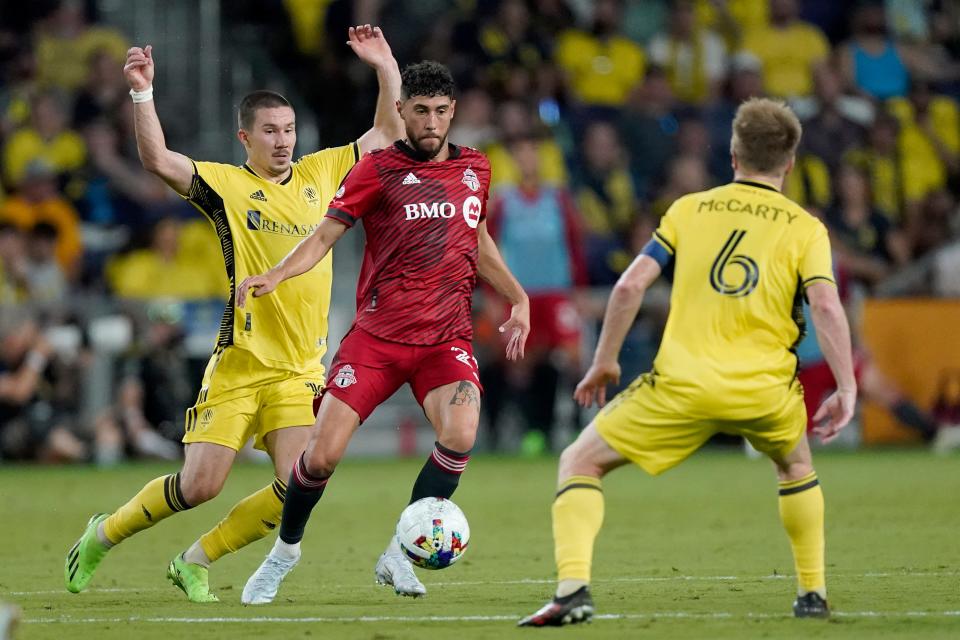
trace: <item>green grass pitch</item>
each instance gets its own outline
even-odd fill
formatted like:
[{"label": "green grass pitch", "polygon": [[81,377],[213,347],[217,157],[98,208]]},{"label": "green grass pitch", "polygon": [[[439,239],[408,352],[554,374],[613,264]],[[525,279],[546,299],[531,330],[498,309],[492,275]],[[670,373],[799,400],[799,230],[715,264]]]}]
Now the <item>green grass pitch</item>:
[{"label": "green grass pitch", "polygon": [[172,518],[122,544],[107,556],[88,592],[75,596],[63,590],[62,558],[93,511],[113,509],[151,478],[171,471],[170,466],[142,465],[103,471],[87,468],[0,467],[0,512],[3,516],[0,549],[0,599],[17,603],[24,612],[17,638],[303,638],[495,638],[545,636],[582,638],[960,638],[960,459],[910,452],[822,453],[815,459],[826,496],[830,601],[836,614],[830,621],[794,620],[789,614],[795,586],[788,544],[777,517],[776,484],[769,464],[733,453],[705,452],[655,480],[630,466],[614,473],[605,481],[606,521],[595,554],[593,590],[599,617],[591,624],[552,630],[516,629],[515,620],[540,606],[552,590],[553,567],[550,508],[557,462],[476,456],[455,498],[470,518],[473,539],[461,563],[443,572],[419,572],[430,593],[415,602],[373,584],[373,566],[407,497],[421,461],[346,460],[337,471],[308,528],[303,560],[287,581],[274,605],[251,608],[238,604],[243,583],[273,542],[264,540],[215,564],[210,580],[222,603],[192,606],[164,578],[167,561],[214,523],[238,498],[270,481],[269,467],[247,465],[236,468],[223,494],[211,503]]}]

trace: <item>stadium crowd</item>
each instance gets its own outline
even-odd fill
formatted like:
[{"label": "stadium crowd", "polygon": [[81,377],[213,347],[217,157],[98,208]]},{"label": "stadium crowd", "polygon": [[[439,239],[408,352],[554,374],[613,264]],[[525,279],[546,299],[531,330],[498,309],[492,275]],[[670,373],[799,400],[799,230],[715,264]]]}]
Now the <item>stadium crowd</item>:
[{"label": "stadium crowd", "polygon": [[[824,220],[831,234],[841,289],[853,312],[866,295],[960,296],[960,4],[947,0],[836,2],[832,0],[358,0],[276,2],[266,40],[276,64],[318,117],[323,145],[344,143],[366,128],[377,86],[342,43],[349,24],[380,24],[401,64],[425,58],[441,60],[453,69],[460,91],[451,141],[479,148],[489,156],[494,173],[488,223],[508,264],[531,296],[533,334],[524,365],[505,367],[495,330],[504,310],[481,290],[476,310],[476,344],[483,371],[489,444],[497,448],[505,411],[513,404],[525,426],[524,451],[547,449],[557,422],[578,420],[565,390],[578,378],[602,311],[604,293],[648,239],[659,218],[677,197],[730,181],[729,132],[737,104],[753,95],[786,99],[803,121],[804,138],[785,193]],[[0,458],[113,462],[129,456],[177,457],[183,418],[212,339],[190,358],[189,338],[216,316],[228,293],[218,242],[210,224],[140,165],[132,131],[131,103],[121,71],[129,37],[96,19],[95,3],[47,0],[25,7],[4,3],[0,42],[0,179]],[[657,346],[669,296],[661,290],[629,336],[623,380],[650,366]],[[227,22],[263,21],[258,2],[233,3]],[[106,389],[87,384],[106,368]]]}]

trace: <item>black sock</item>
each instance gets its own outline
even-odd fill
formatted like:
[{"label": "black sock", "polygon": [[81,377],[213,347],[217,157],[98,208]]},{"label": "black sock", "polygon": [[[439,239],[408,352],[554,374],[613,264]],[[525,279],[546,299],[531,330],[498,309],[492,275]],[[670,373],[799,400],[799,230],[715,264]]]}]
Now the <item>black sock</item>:
[{"label": "black sock", "polygon": [[461,474],[464,470],[469,459],[469,452],[461,453],[448,449],[436,441],[435,448],[421,470],[413,487],[410,503],[426,497],[440,497],[449,499],[457,488]]},{"label": "black sock", "polygon": [[933,419],[912,402],[908,400],[901,400],[893,406],[892,411],[899,421],[917,431],[923,436],[925,440],[931,440],[936,434],[937,426]]},{"label": "black sock", "polygon": [[279,534],[280,539],[289,544],[295,544],[302,540],[306,524],[315,505],[319,502],[329,478],[314,476],[307,472],[302,454],[291,473],[284,502]]}]

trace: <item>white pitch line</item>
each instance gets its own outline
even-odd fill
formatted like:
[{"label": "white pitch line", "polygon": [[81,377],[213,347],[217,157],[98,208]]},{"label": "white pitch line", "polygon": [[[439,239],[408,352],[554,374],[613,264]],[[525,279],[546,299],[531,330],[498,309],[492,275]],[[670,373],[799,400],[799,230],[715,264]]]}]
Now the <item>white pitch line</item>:
[{"label": "white pitch line", "polygon": [[[510,615],[426,616],[341,616],[277,617],[267,616],[245,617],[113,617],[91,618],[26,618],[21,622],[33,624],[95,624],[135,622],[158,623],[351,623],[374,622],[473,622],[519,620],[522,614]],[[790,614],[755,613],[666,611],[641,614],[601,614],[594,617],[600,620],[623,620],[667,618],[672,619],[781,619],[792,618]],[[838,617],[857,618],[897,618],[901,617],[920,618],[960,617],[960,610],[942,611],[836,611],[831,614]]]},{"label": "white pitch line", "polygon": [[[703,576],[684,575],[670,576],[645,576],[596,579],[594,583],[648,583],[682,581],[697,582],[771,580],[794,579],[793,574],[774,574],[762,576],[739,576],[725,575]],[[960,577],[960,572],[869,572],[858,574],[829,574],[830,579],[858,578],[941,577]],[[486,581],[457,581],[431,582],[428,586],[445,587],[455,586],[549,584],[556,583],[554,578],[524,578],[512,580]],[[169,591],[169,589],[150,587],[141,588],[92,588],[87,593],[128,593]],[[6,596],[63,595],[69,594],[64,588],[54,590],[22,591],[5,592]],[[330,589],[366,587],[366,582],[345,584],[327,585]]]}]

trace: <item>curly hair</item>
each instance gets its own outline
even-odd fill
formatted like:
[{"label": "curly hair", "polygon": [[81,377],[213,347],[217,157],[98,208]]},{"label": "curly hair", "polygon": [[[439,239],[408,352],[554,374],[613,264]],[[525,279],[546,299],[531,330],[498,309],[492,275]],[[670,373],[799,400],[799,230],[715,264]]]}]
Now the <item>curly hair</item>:
[{"label": "curly hair", "polygon": [[454,97],[455,86],[450,70],[443,64],[433,61],[426,60],[418,63],[408,65],[402,72],[402,81],[401,92],[404,100],[408,99],[413,96],[422,96],[426,97],[443,96]]}]

